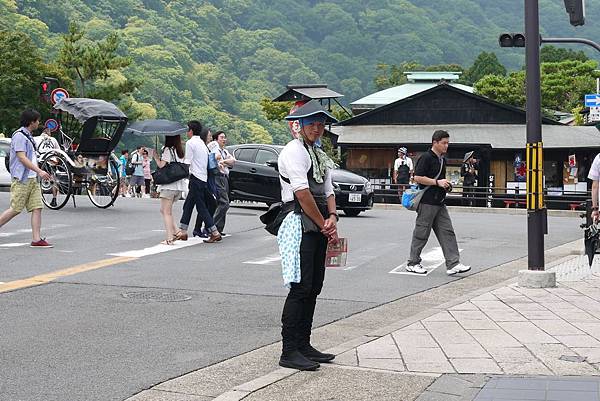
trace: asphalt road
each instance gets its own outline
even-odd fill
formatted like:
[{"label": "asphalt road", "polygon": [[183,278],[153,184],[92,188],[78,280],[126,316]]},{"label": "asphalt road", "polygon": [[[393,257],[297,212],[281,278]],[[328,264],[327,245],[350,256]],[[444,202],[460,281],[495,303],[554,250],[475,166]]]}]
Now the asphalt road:
[{"label": "asphalt road", "polygon": [[[275,239],[264,231],[257,217],[264,209],[248,207],[235,207],[230,210],[226,231],[232,235],[217,244],[198,244],[161,253],[146,249],[142,257],[76,274],[59,277],[50,283],[0,294],[0,400],[70,400],[121,400],[155,384],[279,340],[281,310],[286,292],[282,283]],[[56,247],[52,249],[31,249],[28,216],[23,213],[0,230],[0,282],[7,283],[65,269],[121,256],[141,256],[130,252],[153,247],[164,238],[157,200],[120,198],[115,206],[107,210],[96,209],[83,197],[75,210],[71,203],[59,211],[44,210],[42,231]],[[375,209],[355,218],[340,218],[340,234],[350,239],[347,269],[328,269],[324,290],[317,307],[316,324],[321,325],[405,296],[457,279],[447,277],[442,265],[425,277],[393,273],[407,258],[415,214],[409,211]],[[452,217],[459,242],[463,263],[472,265],[474,273],[526,255],[526,216],[520,215],[453,213]],[[551,217],[545,246],[551,247],[580,238],[579,218]],[[436,240],[432,238],[425,251],[432,265],[439,264]],[[9,194],[0,192],[0,210],[8,206]]]}]

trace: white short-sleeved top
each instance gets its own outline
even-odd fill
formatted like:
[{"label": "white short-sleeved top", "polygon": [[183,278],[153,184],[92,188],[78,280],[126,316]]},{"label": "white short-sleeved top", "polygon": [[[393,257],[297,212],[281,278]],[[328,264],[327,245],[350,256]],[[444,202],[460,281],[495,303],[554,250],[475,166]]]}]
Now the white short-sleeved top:
[{"label": "white short-sleeved top", "polygon": [[[172,183],[160,185],[157,186],[157,191],[159,192],[163,190],[169,190],[186,191],[188,184],[188,179],[182,179]],[[172,153],[175,154],[175,158],[177,162],[184,162],[184,159],[177,156],[175,149],[171,150],[171,148],[166,148],[166,146],[163,150],[161,157],[161,160],[167,162],[172,162]]]},{"label": "white short-sleeved top", "polygon": [[[281,196],[283,202],[294,201],[294,192],[309,188],[309,186],[307,174],[311,167],[311,160],[309,155],[303,144],[299,140],[294,139],[285,146],[278,157],[278,165],[279,173],[290,180],[289,184],[280,178],[281,188]],[[325,192],[327,197],[334,194],[330,170],[328,169],[324,178]]]},{"label": "white short-sleeved top", "polygon": [[407,157],[404,158],[406,159],[396,158],[394,164],[394,170],[397,171],[398,171],[399,167],[402,165],[406,164],[409,168],[409,170],[413,171],[414,170],[413,166],[413,162],[411,158]]},{"label": "white short-sleeved top", "polygon": [[190,166],[190,173],[200,180],[206,182],[207,182],[207,168],[209,152],[207,147],[203,140],[198,136],[194,134],[186,143],[185,150],[185,154],[187,162]]},{"label": "white short-sleeved top", "polygon": [[[594,159],[593,163],[592,164],[587,178],[591,180],[598,181],[600,180],[600,154],[598,154]],[[600,187],[599,189],[599,200],[600,198]]]}]

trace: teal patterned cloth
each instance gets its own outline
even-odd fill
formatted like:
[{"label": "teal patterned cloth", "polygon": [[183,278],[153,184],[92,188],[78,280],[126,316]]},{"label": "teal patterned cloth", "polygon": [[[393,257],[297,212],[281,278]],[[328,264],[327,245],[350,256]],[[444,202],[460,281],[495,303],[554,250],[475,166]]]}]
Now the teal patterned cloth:
[{"label": "teal patterned cloth", "polygon": [[315,144],[311,145],[306,141],[302,135],[297,138],[305,145],[311,160],[311,162],[313,169],[313,177],[317,183],[322,184],[324,181],[327,169],[334,169],[338,167],[328,155],[322,150],[320,146],[316,145]]},{"label": "teal patterned cloth", "polygon": [[302,238],[302,225],[300,215],[292,212],[290,212],[283,221],[279,229],[277,237],[281,259],[283,281],[285,287],[290,288],[292,283],[299,283],[301,279],[300,258],[300,246]]}]

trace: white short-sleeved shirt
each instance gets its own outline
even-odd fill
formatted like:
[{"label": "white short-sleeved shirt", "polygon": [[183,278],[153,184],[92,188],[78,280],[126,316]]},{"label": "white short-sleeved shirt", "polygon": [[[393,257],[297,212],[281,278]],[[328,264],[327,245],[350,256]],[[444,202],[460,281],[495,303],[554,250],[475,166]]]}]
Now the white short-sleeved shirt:
[{"label": "white short-sleeved shirt", "polygon": [[203,140],[199,136],[195,135],[186,142],[185,153],[186,159],[190,166],[190,173],[202,181],[207,182],[207,170],[209,150]]},{"label": "white short-sleeved shirt", "polygon": [[[309,188],[308,178],[307,175],[311,165],[311,160],[309,155],[303,144],[299,140],[294,139],[285,146],[278,157],[278,165],[279,173],[290,180],[289,184],[280,178],[281,188],[281,196],[283,202],[294,201],[294,192]],[[325,192],[327,197],[334,194],[330,170],[328,169],[324,178]]]},{"label": "white short-sleeved shirt", "polygon": [[[587,178],[591,180],[598,181],[600,180],[600,154],[598,154],[594,159],[593,163],[592,164]],[[599,189],[599,200],[600,198],[600,187]]]},{"label": "white short-sleeved shirt", "polygon": [[58,141],[53,137],[44,133],[34,138],[34,142],[36,143],[36,148],[39,153],[44,154],[50,151],[60,149]]},{"label": "white short-sleeved shirt", "polygon": [[[172,183],[160,185],[157,186],[157,191],[160,192],[163,190],[172,190],[183,191],[187,190],[188,180],[184,178],[184,179],[179,180]],[[171,150],[172,149],[164,147],[162,154],[161,160],[167,162],[172,162],[172,153],[175,154],[175,158],[177,162],[184,162],[184,158],[179,158],[177,154],[175,149]]]},{"label": "white short-sleeved shirt", "polygon": [[409,168],[409,170],[414,171],[412,159],[408,157],[405,157],[405,159],[397,158],[394,163],[394,171],[398,171],[399,167],[402,165],[406,164]]}]

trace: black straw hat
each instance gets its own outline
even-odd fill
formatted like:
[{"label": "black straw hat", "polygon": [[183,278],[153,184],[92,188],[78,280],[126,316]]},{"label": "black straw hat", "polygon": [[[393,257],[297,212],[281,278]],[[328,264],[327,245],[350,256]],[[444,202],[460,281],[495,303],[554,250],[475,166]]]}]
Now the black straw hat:
[{"label": "black straw hat", "polygon": [[337,123],[338,121],[334,116],[324,109],[318,101],[313,99],[296,110],[289,115],[284,118],[287,120],[299,120],[303,118],[320,115],[324,116],[326,120],[326,123]]}]

